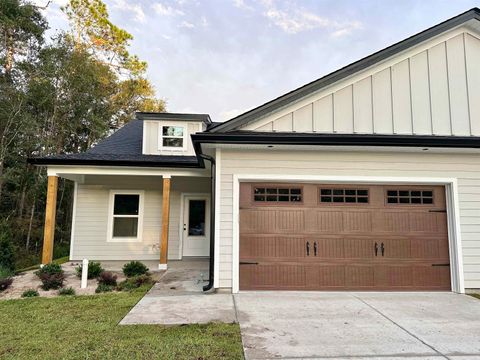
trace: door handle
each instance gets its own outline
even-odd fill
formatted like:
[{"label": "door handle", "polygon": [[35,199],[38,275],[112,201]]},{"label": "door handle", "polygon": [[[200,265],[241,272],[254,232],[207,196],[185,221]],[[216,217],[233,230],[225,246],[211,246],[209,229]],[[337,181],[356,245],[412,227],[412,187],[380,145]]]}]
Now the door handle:
[{"label": "door handle", "polygon": [[315,240],[314,245],[314,256],[317,256],[317,243]]},{"label": "door handle", "polygon": [[310,254],[310,245],[309,241],[307,241],[306,246],[306,255],[309,256]]},{"label": "door handle", "polygon": [[381,246],[381,252],[383,258],[385,251],[385,249],[384,244],[382,241]]},{"label": "door handle", "polygon": [[375,242],[374,249],[375,256],[379,255],[378,254],[378,244],[379,243]]}]

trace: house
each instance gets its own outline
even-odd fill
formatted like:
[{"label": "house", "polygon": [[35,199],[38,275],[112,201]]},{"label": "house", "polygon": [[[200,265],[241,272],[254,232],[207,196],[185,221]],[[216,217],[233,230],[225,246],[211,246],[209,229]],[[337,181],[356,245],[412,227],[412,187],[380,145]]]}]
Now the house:
[{"label": "house", "polygon": [[159,269],[166,269],[171,261],[194,257],[210,257],[210,283],[205,289],[250,290],[448,290],[461,293],[480,286],[480,9],[474,8],[223,123],[213,123],[207,114],[138,113],[135,119],[85,153],[30,159],[32,163],[48,167],[48,189],[43,262],[51,262],[57,181],[60,176],[75,182],[73,221],[70,258],[74,260],[159,260]]}]

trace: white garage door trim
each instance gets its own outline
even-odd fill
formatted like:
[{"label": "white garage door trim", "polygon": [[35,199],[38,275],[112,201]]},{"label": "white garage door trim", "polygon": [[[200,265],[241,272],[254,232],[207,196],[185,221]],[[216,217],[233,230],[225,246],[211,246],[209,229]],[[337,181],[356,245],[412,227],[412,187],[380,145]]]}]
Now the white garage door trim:
[{"label": "white garage door trim", "polygon": [[446,190],[447,217],[448,219],[448,233],[450,254],[451,284],[452,291],[459,293],[465,293],[460,225],[458,194],[458,186],[456,178],[437,178],[421,177],[417,178],[405,177],[379,177],[357,176],[332,176],[292,175],[254,174],[233,174],[233,225],[232,230],[233,234],[232,263],[232,292],[239,293],[239,184],[243,181],[265,181],[300,182],[333,183],[337,184],[348,183],[386,184],[393,183],[397,184],[438,185],[444,185]]}]

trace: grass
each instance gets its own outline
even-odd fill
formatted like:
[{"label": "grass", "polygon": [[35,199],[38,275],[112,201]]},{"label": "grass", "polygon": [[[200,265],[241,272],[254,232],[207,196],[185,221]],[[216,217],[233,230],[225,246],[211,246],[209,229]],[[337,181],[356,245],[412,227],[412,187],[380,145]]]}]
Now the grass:
[{"label": "grass", "polygon": [[478,293],[471,293],[473,294],[469,294],[469,295],[478,299],[480,299],[480,294]]},{"label": "grass", "polygon": [[[17,274],[20,273],[27,271],[35,270],[40,268],[40,264],[38,264],[25,268],[17,270],[16,271]],[[60,265],[69,261],[69,256],[64,256],[66,257],[59,258],[52,261],[52,263],[58,264]]]},{"label": "grass", "polygon": [[155,325],[135,325],[119,326],[119,322],[138,301],[143,296],[146,289],[140,291],[90,296],[81,296],[49,298],[34,298],[15,300],[0,301],[0,359],[31,359],[35,358],[48,359],[242,359],[243,355],[239,328],[237,324],[215,324],[166,327]]}]

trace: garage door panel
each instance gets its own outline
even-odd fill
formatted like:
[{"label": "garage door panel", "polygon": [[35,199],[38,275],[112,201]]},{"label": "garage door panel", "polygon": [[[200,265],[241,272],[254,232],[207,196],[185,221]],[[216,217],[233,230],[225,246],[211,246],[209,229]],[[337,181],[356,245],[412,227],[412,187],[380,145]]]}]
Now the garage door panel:
[{"label": "garage door panel", "polygon": [[374,185],[266,184],[243,184],[241,186],[240,231],[240,289],[328,290],[450,290],[449,248],[444,187],[395,185],[384,186]]},{"label": "garage door panel", "polygon": [[318,289],[320,288],[332,290],[343,289],[345,286],[345,265],[332,265],[328,266],[320,265],[316,265],[312,266],[307,266],[307,289]]},{"label": "garage door panel", "polygon": [[345,258],[350,259],[373,259],[375,256],[375,241],[368,237],[345,237],[343,241],[344,243],[344,250]]},{"label": "garage door panel", "polygon": [[240,243],[240,249],[243,259],[251,258],[274,259],[281,261],[285,259],[298,258],[302,258],[306,256],[306,240],[304,236],[290,236],[254,235],[242,235]]}]

